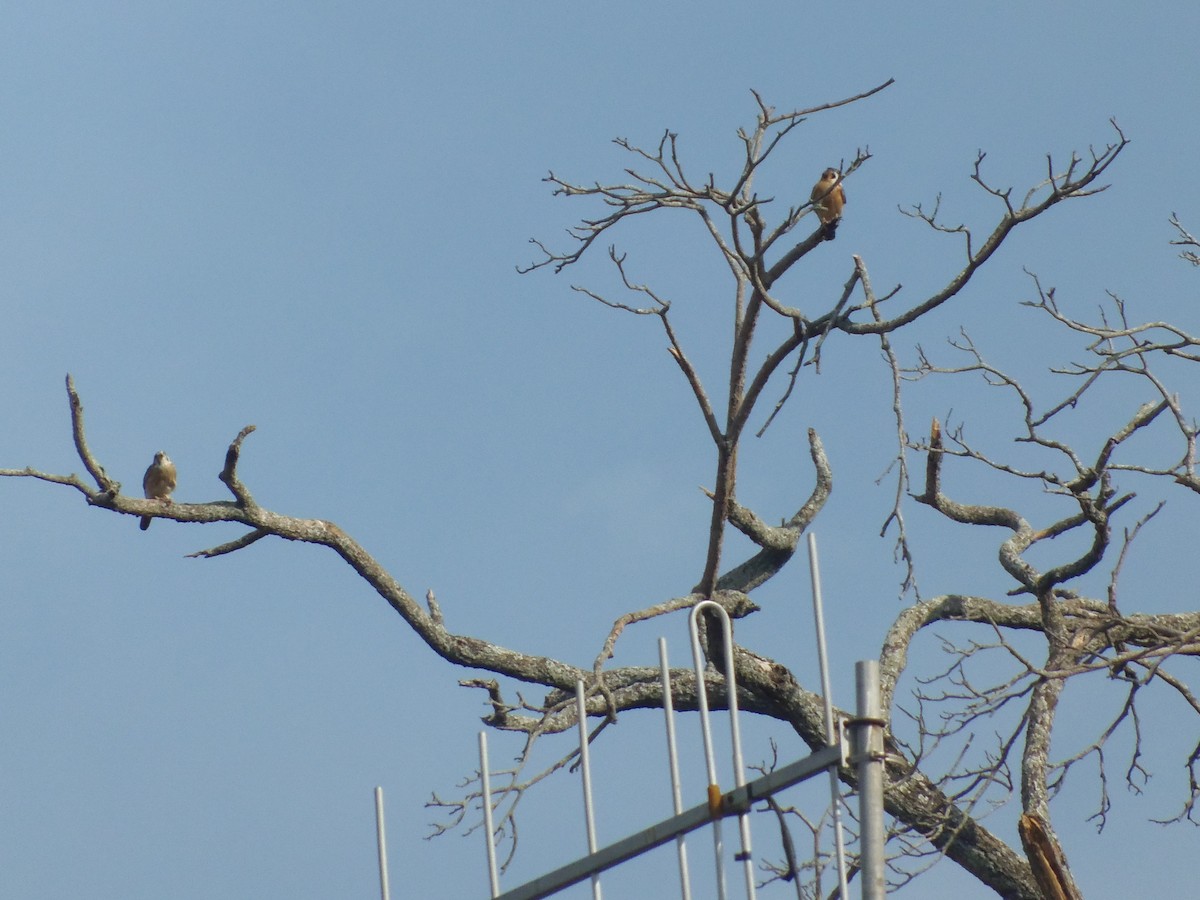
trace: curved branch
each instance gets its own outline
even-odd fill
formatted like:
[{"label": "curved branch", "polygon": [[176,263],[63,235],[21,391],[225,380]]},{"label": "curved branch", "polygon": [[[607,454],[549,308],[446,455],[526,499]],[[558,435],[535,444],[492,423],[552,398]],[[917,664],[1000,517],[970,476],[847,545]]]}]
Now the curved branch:
[{"label": "curved branch", "polygon": [[[859,323],[843,320],[838,327],[849,334],[874,334],[893,331],[917,319],[946,302],[962,290],[1017,226],[1035,218],[1063,200],[1088,196],[1106,188],[1088,189],[1110,166],[1129,142],[1115,121],[1110,120],[1118,139],[1098,154],[1093,153],[1092,163],[1078,176],[1073,175],[1080,161],[1073,155],[1064,175],[1051,177],[1048,181],[1050,192],[1041,202],[1030,205],[1029,198],[1017,209],[1008,200],[1008,192],[990,187],[981,179],[980,168],[984,155],[980,154],[976,162],[973,179],[987,191],[1003,200],[1006,212],[979,249],[972,251],[968,242],[968,263],[943,289],[892,319]],[[923,216],[932,225],[934,220]]]}]

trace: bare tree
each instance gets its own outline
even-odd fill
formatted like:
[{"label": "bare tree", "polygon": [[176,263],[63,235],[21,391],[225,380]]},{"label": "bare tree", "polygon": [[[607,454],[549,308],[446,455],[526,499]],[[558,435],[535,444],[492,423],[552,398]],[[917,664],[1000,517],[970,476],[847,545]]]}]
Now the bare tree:
[{"label": "bare tree", "polygon": [[[625,711],[662,707],[657,670],[608,664],[627,626],[714,599],[736,619],[756,613],[753,592],[785,568],[833,489],[833,466],[816,431],[808,431],[812,486],[790,517],[775,526],[736,499],[739,450],[753,420],[765,429],[793,397],[793,387],[844,339],[865,339],[880,347],[892,375],[896,434],[895,504],[885,524],[904,568],[903,595],[911,598],[881,642],[884,708],[892,711],[886,789],[897,880],[913,877],[925,857],[948,857],[1003,898],[1079,897],[1051,818],[1050,801],[1077,761],[1097,757],[1103,796],[1108,798],[1107,741],[1120,729],[1135,730],[1135,752],[1124,778],[1139,776],[1138,700],[1151,689],[1172,690],[1199,714],[1200,702],[1171,666],[1176,657],[1200,654],[1200,613],[1166,615],[1123,614],[1117,584],[1129,547],[1160,506],[1143,507],[1117,485],[1117,476],[1200,491],[1195,465],[1196,428],[1160,371],[1199,361],[1198,339],[1164,322],[1135,323],[1118,297],[1093,321],[1072,317],[1034,277],[1031,306],[1053,327],[1081,340],[1087,360],[1055,369],[1074,379],[1071,390],[1047,402],[1036,398],[1019,374],[1004,373],[966,333],[952,343],[953,360],[937,361],[918,347],[895,347],[910,325],[960,295],[1013,230],[1061,205],[1104,190],[1099,181],[1128,143],[1114,121],[1111,142],[1059,164],[1047,156],[1045,178],[1020,195],[987,183],[980,152],[972,178],[995,201],[996,221],[986,235],[941,221],[937,204],[906,213],[963,244],[963,263],[930,295],[909,301],[898,289],[877,295],[864,260],[856,255],[840,293],[807,310],[786,302],[806,258],[827,239],[807,190],[790,199],[759,196],[754,184],[783,140],[815,114],[872,97],[891,81],[853,97],[781,114],[758,97],[755,125],[737,132],[744,159],[729,179],[687,173],[676,134],[668,132],[650,149],[617,139],[630,162],[621,183],[577,183],[550,173],[555,193],[599,204],[600,214],[580,221],[565,251],[535,240],[540,256],[523,271],[569,269],[635,217],[681,210],[698,219],[732,282],[728,379],[718,390],[705,382],[673,326],[671,301],[635,279],[615,245],[607,247],[620,296],[580,286],[573,289],[617,311],[657,320],[713,444],[712,512],[704,567],[691,591],[618,616],[590,664],[573,663],[448,630],[433,592],[421,603],[350,536],[329,521],[294,517],[261,507],[237,473],[249,425],[230,444],[221,478],[233,500],[208,503],[165,502],[124,495],[87,444],[81,398],[69,375],[67,385],[75,447],[88,476],[54,474],[27,468],[0,472],[73,487],[91,505],[129,516],[155,516],[183,522],[237,522],[248,528],[240,538],[193,554],[217,558],[270,536],[329,547],[351,566],[439,657],[483,674],[460,682],[487,692],[491,728],[525,735],[524,753],[502,787],[498,827],[515,851],[516,807],[526,791],[574,759],[569,750],[545,770],[526,771],[536,741],[574,728],[573,685],[586,680],[595,739]],[[953,594],[921,599],[913,591],[916,562],[905,528],[912,500],[957,526],[998,529],[997,560],[1014,587],[1007,598]],[[932,424],[923,440],[909,436],[901,402],[911,381],[978,378],[1016,400],[1016,439],[1042,460],[1030,468],[973,443],[964,424]],[[820,698],[780,663],[738,645],[734,652],[742,709],[777,720],[815,749],[826,744]],[[1048,751],[1067,680],[1098,672],[1127,697],[1121,711],[1078,756],[1055,762]],[[1056,426],[1065,412],[1122,378],[1136,380],[1146,398],[1098,443],[1068,442]],[[949,663],[940,671],[911,673],[910,652],[917,637],[946,621],[971,626],[975,637],[965,645],[944,645]],[[942,485],[946,470],[982,467],[1006,486],[995,504],[963,503]],[[978,811],[1012,794],[1021,800],[1020,834],[999,835],[983,825]],[[1189,778],[1177,819],[1195,821],[1200,743],[1185,762]],[[478,792],[434,802],[448,817],[442,829],[468,823]],[[676,709],[695,710],[698,686],[692,673],[674,671]],[[728,525],[746,535],[756,550],[731,564],[723,558]],[[1068,585],[1107,566],[1105,597],[1082,597]],[[985,748],[975,732],[1004,712],[1010,726]],[[777,805],[766,813],[817,835],[821,826]],[[512,681],[548,689],[541,703],[512,698]],[[872,159],[865,148],[841,167],[844,182]],[[953,765],[936,767],[932,750],[958,742]],[[725,677],[710,666],[707,687],[720,706]],[[1038,496],[1035,517],[1015,502],[1029,486]],[[1153,454],[1134,438],[1151,430],[1157,437]],[[1195,239],[1174,219],[1181,246],[1196,247]],[[795,867],[767,864],[778,877],[795,877]],[[1060,512],[1036,525],[1048,499]],[[710,659],[723,658],[709,640]]]}]

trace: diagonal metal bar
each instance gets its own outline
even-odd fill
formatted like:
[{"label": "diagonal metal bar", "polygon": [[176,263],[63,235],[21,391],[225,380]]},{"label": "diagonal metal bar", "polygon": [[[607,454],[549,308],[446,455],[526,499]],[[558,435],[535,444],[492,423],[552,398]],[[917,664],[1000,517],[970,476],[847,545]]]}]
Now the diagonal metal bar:
[{"label": "diagonal metal bar", "polygon": [[[501,895],[497,900],[539,900],[632,858],[647,850],[660,846],[714,821],[707,801],[662,821]],[[834,766],[844,764],[844,747],[836,745],[823,748],[810,755],[722,795],[721,816],[731,816],[747,813],[754,803]]]}]

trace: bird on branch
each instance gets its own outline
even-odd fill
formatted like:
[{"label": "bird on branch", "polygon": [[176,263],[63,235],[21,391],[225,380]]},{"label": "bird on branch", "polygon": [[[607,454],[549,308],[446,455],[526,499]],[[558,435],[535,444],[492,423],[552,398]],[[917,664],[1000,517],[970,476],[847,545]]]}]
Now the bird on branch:
[{"label": "bird on branch", "polygon": [[836,230],[841,219],[843,207],[847,202],[839,170],[827,168],[812,189],[810,197],[818,217],[822,224],[823,240],[835,240]]},{"label": "bird on branch", "polygon": [[[160,500],[167,505],[171,502],[170,496],[176,486],[177,475],[175,466],[165,452],[159,450],[155,455],[153,461],[145,473],[143,480],[144,496],[148,499]],[[150,525],[151,516],[143,516],[140,521],[140,530],[147,530]]]}]

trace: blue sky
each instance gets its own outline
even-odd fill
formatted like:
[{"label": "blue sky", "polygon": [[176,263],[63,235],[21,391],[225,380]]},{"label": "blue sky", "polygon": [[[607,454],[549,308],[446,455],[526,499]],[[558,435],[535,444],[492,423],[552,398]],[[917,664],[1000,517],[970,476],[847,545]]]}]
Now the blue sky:
[{"label": "blue sky", "polygon": [[[224,447],[251,422],[240,472],[260,503],[285,513],[337,521],[419,596],[434,588],[453,629],[587,664],[620,613],[688,592],[702,568],[712,453],[656,323],[589,304],[568,286],[614,287],[601,253],[571,274],[518,276],[535,236],[552,243],[591,206],[550,196],[547,170],[581,182],[618,178],[628,162],[611,138],[651,145],[670,127],[692,172],[730,173],[741,152],[735,129],[753,124],[752,88],[781,110],[827,102],[897,79],[876,98],[811,118],[782,149],[761,190],[801,200],[820,171],[868,145],[875,157],[849,181],[845,223],[808,268],[796,303],[835,295],[861,253],[881,289],[900,282],[916,298],[955,272],[961,250],[896,211],[941,193],[947,218],[986,228],[997,209],[968,179],[979,148],[993,182],[1023,187],[1043,177],[1046,162],[1111,141],[1113,116],[1133,142],[1110,171],[1113,188],[1020,229],[966,293],[903,339],[937,349],[964,324],[991,356],[1038,377],[1054,344],[1036,315],[1017,304],[1033,294],[1026,267],[1086,312],[1115,290],[1141,319],[1171,319],[1196,334],[1195,276],[1169,245],[1171,212],[1200,229],[1194,109],[1200,10],[1181,2],[1138,13],[1122,4],[923,4],[917,12],[875,2],[801,13],[795,4],[341,4],[10,4],[0,34],[0,291],[5,324],[0,330],[0,466],[76,472],[62,378],[72,372],[84,399],[92,449],[131,493],[158,448],[177,461],[181,500],[220,500]],[[426,840],[430,791],[449,796],[474,766],[482,698],[432,653],[330,552],[269,541],[212,562],[183,558],[238,534],[159,521],[144,535],[130,518],[89,509],[70,491],[13,479],[0,484],[0,720],[0,897],[369,897],[375,892],[371,788],[385,786],[395,896],[485,896],[480,837]],[[847,706],[855,659],[873,656],[898,606],[890,540],[877,537],[894,488],[874,485],[890,457],[889,384],[875,346],[830,347],[822,375],[745,456],[739,498],[770,518],[789,514],[810,490],[804,429],[822,432],[839,481],[820,522],[836,682]],[[1080,882],[1090,897],[1151,893],[1160,866],[1112,865],[1113,853],[1172,856],[1168,882],[1200,874],[1192,832],[1142,824],[1171,813],[1182,783],[1178,755],[1165,757],[1145,797],[1117,796],[1121,817],[1100,836],[1085,819],[1096,803],[1086,780],[1055,810]],[[696,224],[682,217],[624,235],[632,274],[673,298],[681,336],[712,381],[725,348],[728,294]],[[665,779],[634,748],[658,739],[659,718],[629,714],[594,752],[604,782],[597,825],[608,842],[670,811]],[[1130,609],[1187,610],[1197,574],[1187,499],[1176,498],[1127,570]],[[992,538],[947,531],[914,508],[923,591],[1002,592]],[[739,626],[739,640],[814,676],[804,571],[799,564],[763,592],[764,612]],[[584,849],[570,777],[529,801],[511,887]],[[910,423],[952,411],[990,435],[990,420],[1014,412],[985,391],[954,385],[911,394]],[[659,633],[686,659],[682,619],[631,632],[615,662],[652,662]],[[976,891],[946,864],[930,877],[948,891]],[[671,860],[633,871],[642,885],[670,876]],[[771,729],[755,729],[749,760],[763,759]],[[493,737],[495,759],[512,758],[520,745]],[[1164,700],[1162,724],[1194,721]],[[1111,411],[1080,412],[1079,428]],[[801,752],[783,733],[781,754]]]}]

